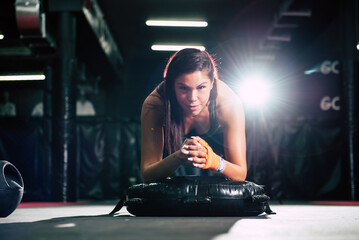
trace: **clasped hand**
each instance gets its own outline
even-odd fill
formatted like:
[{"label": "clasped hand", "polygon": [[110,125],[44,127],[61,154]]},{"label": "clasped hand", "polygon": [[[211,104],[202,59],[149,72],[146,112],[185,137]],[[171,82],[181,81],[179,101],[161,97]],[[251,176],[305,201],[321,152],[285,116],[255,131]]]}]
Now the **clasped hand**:
[{"label": "clasped hand", "polygon": [[199,168],[204,168],[206,164],[207,158],[207,152],[206,148],[202,146],[199,142],[200,138],[198,137],[190,137],[192,138],[187,138],[182,145],[182,146],[180,150],[180,155],[179,157],[182,165],[191,166],[193,166]]}]

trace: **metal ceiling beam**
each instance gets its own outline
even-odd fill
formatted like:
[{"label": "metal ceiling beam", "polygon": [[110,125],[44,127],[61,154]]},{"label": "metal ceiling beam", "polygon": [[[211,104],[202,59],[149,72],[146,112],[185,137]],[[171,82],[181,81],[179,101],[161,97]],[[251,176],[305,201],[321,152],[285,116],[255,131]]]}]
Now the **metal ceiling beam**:
[{"label": "metal ceiling beam", "polygon": [[295,11],[284,11],[280,13],[280,16],[297,17],[311,17],[312,14],[310,9],[305,9],[307,10]]},{"label": "metal ceiling beam", "polygon": [[267,40],[274,41],[289,42],[291,41],[291,36],[288,34],[284,35],[271,35],[267,36]]},{"label": "metal ceiling beam", "polygon": [[98,0],[85,0],[87,1],[79,0],[48,0],[48,12],[58,12],[69,11],[82,12],[87,22],[97,38],[99,44],[102,50],[112,66],[115,73],[119,76],[119,70],[124,61],[121,53],[118,48],[113,36],[104,17],[104,15],[97,1]]},{"label": "metal ceiling beam", "polygon": [[88,3],[83,6],[82,11],[84,14],[87,21],[98,39],[100,45],[105,54],[112,65],[115,71],[117,71],[123,63],[123,58],[118,48],[109,28],[107,24],[101,9],[97,1],[96,0],[87,1]]},{"label": "metal ceiling beam", "polygon": [[291,29],[298,28],[298,24],[286,24],[274,23],[273,26],[273,28],[287,29]]},{"label": "metal ceiling beam", "polygon": [[[274,41],[282,43],[286,43],[291,42],[291,32],[299,27],[299,24],[291,22],[289,23],[284,20],[294,17],[311,17],[312,15],[311,9],[297,10],[293,10],[289,8],[294,4],[296,0],[285,0],[279,8],[277,14],[275,15],[272,23],[268,29],[264,41]],[[266,44],[263,44],[262,48],[267,49]]]}]

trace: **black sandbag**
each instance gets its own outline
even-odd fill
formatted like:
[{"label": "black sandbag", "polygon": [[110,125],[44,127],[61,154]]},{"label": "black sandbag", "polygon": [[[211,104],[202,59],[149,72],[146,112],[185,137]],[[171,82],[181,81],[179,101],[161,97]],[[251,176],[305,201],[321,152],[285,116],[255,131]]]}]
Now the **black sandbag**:
[{"label": "black sandbag", "polygon": [[[268,203],[269,197],[264,194],[265,189],[261,186],[249,181],[241,182],[234,181],[215,176],[177,176],[179,177],[167,178],[158,182],[146,184],[138,184],[128,188],[127,199],[124,203],[130,213],[137,216],[256,216],[265,212],[272,213]],[[121,206],[117,206],[112,213],[122,207],[122,202]]]}]

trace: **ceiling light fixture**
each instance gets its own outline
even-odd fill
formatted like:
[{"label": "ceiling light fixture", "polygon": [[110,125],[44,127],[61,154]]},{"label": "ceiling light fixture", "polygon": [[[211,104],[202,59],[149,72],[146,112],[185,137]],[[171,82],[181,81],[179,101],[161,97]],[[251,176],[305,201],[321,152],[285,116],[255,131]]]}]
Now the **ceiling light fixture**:
[{"label": "ceiling light fixture", "polygon": [[289,35],[269,35],[268,37],[267,35],[267,40],[274,41],[289,42],[291,41],[291,36]]},{"label": "ceiling light fixture", "polygon": [[45,80],[45,78],[46,78],[44,74],[31,74],[29,75],[4,75],[0,76],[0,81],[30,81]]},{"label": "ceiling light fixture", "polygon": [[207,27],[208,25],[209,24],[205,21],[181,21],[175,20],[171,21],[167,20],[147,20],[146,23],[147,26],[156,26],[175,27]]},{"label": "ceiling light fixture", "polygon": [[206,49],[205,48],[204,46],[194,45],[152,45],[151,48],[154,51],[179,51],[185,48],[194,48],[198,49],[202,51]]}]

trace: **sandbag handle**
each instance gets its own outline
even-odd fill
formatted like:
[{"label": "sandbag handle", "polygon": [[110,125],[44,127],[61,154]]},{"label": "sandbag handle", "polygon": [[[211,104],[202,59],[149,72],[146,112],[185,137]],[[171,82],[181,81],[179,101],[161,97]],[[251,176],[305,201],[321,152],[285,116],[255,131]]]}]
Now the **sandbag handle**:
[{"label": "sandbag handle", "polygon": [[[0,160],[0,189],[15,189],[17,188],[22,189],[24,185],[24,183],[20,173],[16,167],[12,164],[9,162],[4,160]],[[16,176],[16,177],[19,182],[15,182],[9,183],[5,175],[5,168],[8,168],[6,167],[11,168],[11,169]]]},{"label": "sandbag handle", "polygon": [[253,195],[252,197],[252,201],[255,203],[265,203],[265,209],[265,213],[270,214],[276,214],[276,213],[272,211],[270,207],[268,202],[270,199],[271,198],[264,194],[260,194],[262,195]]},{"label": "sandbag handle", "polygon": [[115,207],[109,214],[110,215],[112,215],[119,211],[123,206],[124,204],[124,199],[121,198]]},{"label": "sandbag handle", "polygon": [[276,214],[276,212],[273,212],[270,207],[268,202],[266,202],[265,205],[265,213],[270,214]]},{"label": "sandbag handle", "polygon": [[264,203],[270,200],[270,197],[266,196],[268,195],[262,194],[260,195],[253,195],[252,198],[252,202],[257,203]]}]

